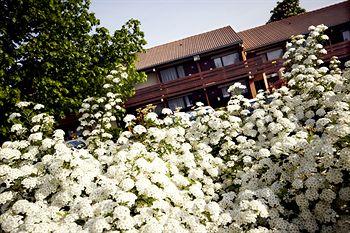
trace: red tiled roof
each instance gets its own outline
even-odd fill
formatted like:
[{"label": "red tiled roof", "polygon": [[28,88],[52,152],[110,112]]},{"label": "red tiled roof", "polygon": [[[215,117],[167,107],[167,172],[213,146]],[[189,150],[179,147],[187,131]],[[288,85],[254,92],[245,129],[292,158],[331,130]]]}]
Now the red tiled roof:
[{"label": "red tiled roof", "polygon": [[239,36],[243,39],[243,45],[247,51],[259,48],[264,46],[282,41],[287,40],[293,35],[304,34],[308,32],[308,27],[312,25],[317,26],[315,25],[324,24],[329,27],[345,23],[350,21],[350,1],[346,1],[316,10],[300,14],[301,15],[294,16],[278,21],[239,32]]},{"label": "red tiled roof", "polygon": [[225,27],[221,28],[179,40],[165,44],[148,49],[146,52],[138,55],[138,61],[136,65],[137,69],[140,70],[154,66],[181,59],[199,54],[221,48],[231,45],[239,43],[242,41],[240,37],[237,34],[229,25]]}]

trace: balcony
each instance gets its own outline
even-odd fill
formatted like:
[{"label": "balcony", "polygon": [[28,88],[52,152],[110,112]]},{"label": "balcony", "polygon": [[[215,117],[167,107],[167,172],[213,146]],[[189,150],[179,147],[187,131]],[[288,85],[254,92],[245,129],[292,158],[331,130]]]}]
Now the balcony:
[{"label": "balcony", "polygon": [[[148,103],[157,102],[164,98],[170,98],[174,96],[178,96],[192,91],[226,83],[232,82],[243,77],[254,77],[254,75],[264,73],[268,74],[278,72],[283,65],[284,59],[278,59],[273,61],[263,62],[262,57],[257,57],[235,64],[202,72],[167,82],[157,84],[137,90],[135,96],[129,99],[125,107],[131,107],[143,105]],[[330,60],[331,57],[335,56],[342,58],[349,56],[350,52],[350,41],[346,41],[332,45],[330,45],[325,47],[328,53],[322,57],[325,61]]]}]

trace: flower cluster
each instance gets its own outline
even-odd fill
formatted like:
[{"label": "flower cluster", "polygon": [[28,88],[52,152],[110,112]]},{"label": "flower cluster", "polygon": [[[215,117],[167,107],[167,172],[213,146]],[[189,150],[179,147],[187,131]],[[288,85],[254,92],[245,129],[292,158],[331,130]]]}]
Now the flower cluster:
[{"label": "flower cluster", "polygon": [[[40,114],[31,118],[32,128],[28,128],[18,121],[14,125],[12,131],[20,135],[19,139],[4,143],[0,149],[0,179],[1,229],[6,232],[196,232],[346,232],[350,232],[349,215],[350,187],[349,183],[350,159],[350,72],[348,68],[341,74],[338,60],[334,57],[327,68],[319,56],[325,52],[321,43],[327,38],[323,34],[326,27],[322,25],[310,28],[310,36],[296,36],[287,45],[285,78],[288,82],[288,87],[283,87],[268,96],[264,93],[259,93],[254,104],[240,94],[242,86],[238,83],[229,89],[234,94],[225,108],[216,110],[198,105],[194,115],[163,109],[163,118],[152,112],[145,115],[141,122],[133,114],[120,118],[123,112],[118,94],[112,91],[102,98],[90,98],[84,101],[81,112],[81,129],[88,142],[88,149],[71,149],[64,143],[62,130],[49,131],[52,120],[49,116]],[[122,67],[118,67],[106,79],[105,89],[111,88],[126,76]],[[111,133],[114,122],[122,121],[125,130],[116,137]],[[18,120],[23,113],[15,113],[9,117]],[[18,107],[25,108],[32,103],[21,102]],[[40,110],[42,106],[35,105],[34,110]]]}]

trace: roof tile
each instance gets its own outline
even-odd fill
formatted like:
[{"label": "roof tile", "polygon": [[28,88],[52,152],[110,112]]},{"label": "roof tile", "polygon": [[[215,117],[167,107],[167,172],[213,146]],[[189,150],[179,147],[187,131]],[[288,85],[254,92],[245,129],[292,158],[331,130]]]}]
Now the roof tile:
[{"label": "roof tile", "polygon": [[345,23],[350,21],[350,1],[343,2],[326,7],[314,11],[306,12],[301,14],[260,26],[239,32],[239,36],[243,39],[243,45],[247,51],[256,49],[264,46],[282,41],[287,40],[293,35],[304,34],[308,32],[308,27],[312,25],[317,26],[315,25],[324,24],[329,27]]},{"label": "roof tile", "polygon": [[137,69],[140,70],[148,68],[176,60],[181,59],[199,54],[238,43],[242,41],[240,37],[237,34],[229,25],[225,27],[221,28],[179,40],[165,44],[148,49],[145,53],[138,54],[138,61],[136,65]]}]

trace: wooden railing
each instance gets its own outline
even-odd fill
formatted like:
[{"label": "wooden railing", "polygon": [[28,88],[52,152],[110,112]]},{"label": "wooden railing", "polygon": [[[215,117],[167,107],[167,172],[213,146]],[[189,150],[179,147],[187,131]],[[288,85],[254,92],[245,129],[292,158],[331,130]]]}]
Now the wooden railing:
[{"label": "wooden railing", "polygon": [[[166,83],[161,83],[146,87],[137,90],[135,96],[129,99],[125,106],[130,107],[152,102],[156,102],[163,98],[167,98],[187,93],[196,90],[233,81],[245,77],[263,73],[268,74],[278,72],[283,65],[284,60],[280,59],[264,62],[261,57],[257,57],[232,65],[202,72],[185,77],[170,81]],[[350,55],[350,41],[347,41],[331,45],[325,47],[328,53],[321,58],[326,61],[335,56],[342,58]]]},{"label": "wooden railing", "polygon": [[326,51],[327,49],[327,54],[322,57],[324,60],[328,60],[332,58],[330,57],[337,56],[338,58],[342,58],[347,57],[350,55],[350,41],[345,41],[339,43],[330,45],[325,47]]}]

